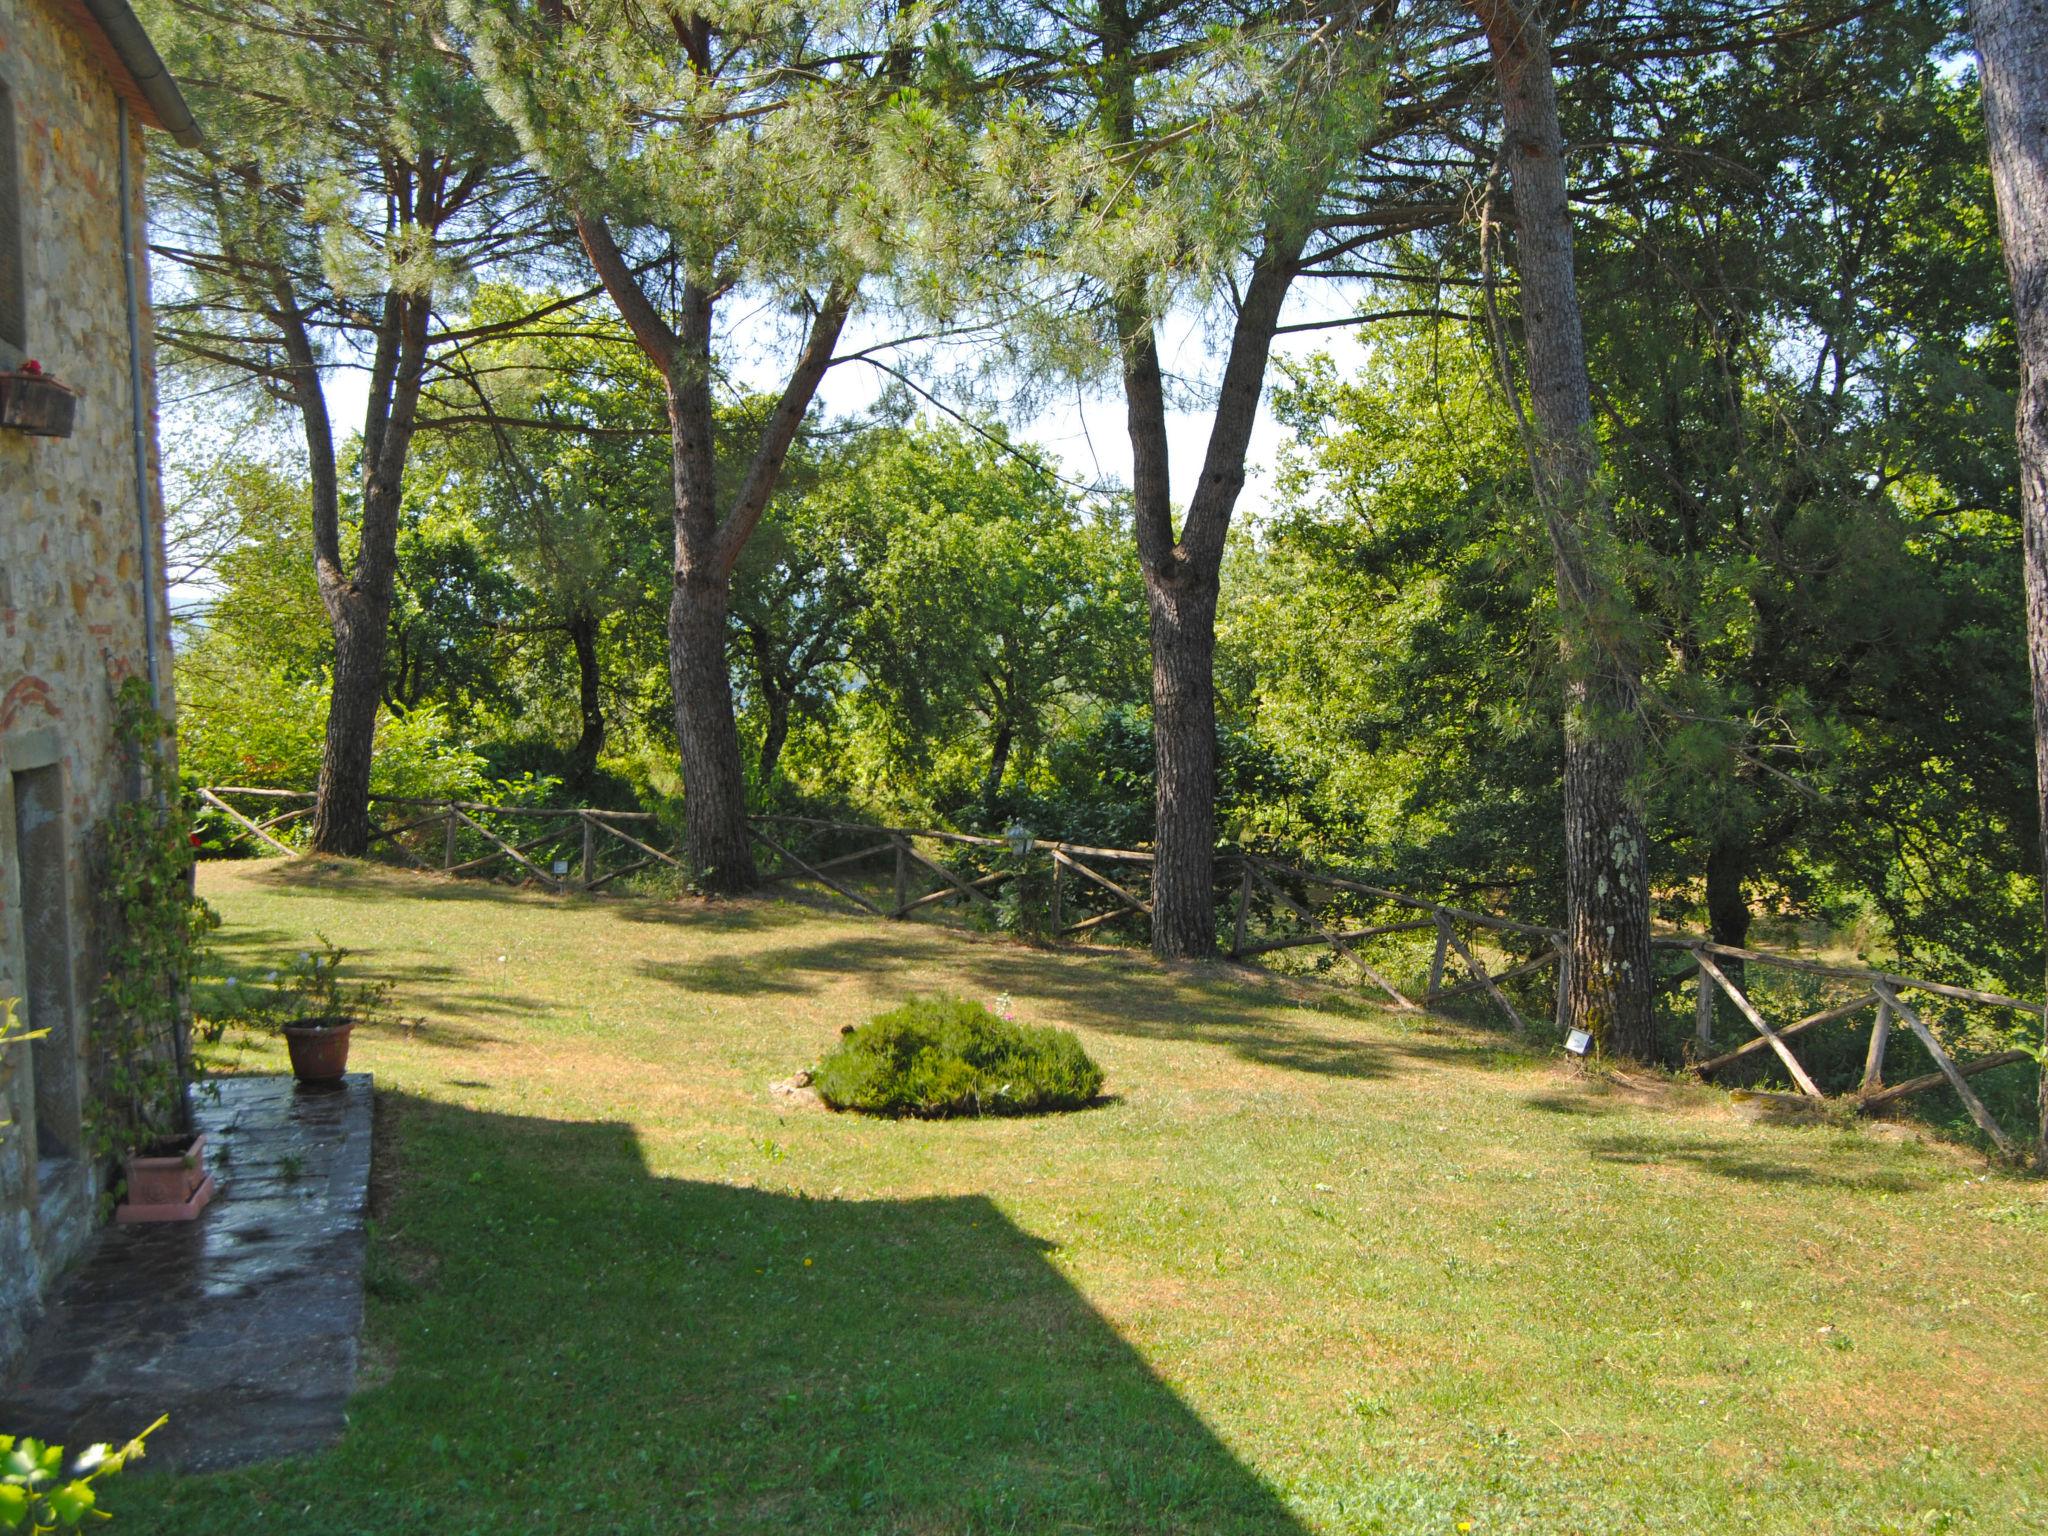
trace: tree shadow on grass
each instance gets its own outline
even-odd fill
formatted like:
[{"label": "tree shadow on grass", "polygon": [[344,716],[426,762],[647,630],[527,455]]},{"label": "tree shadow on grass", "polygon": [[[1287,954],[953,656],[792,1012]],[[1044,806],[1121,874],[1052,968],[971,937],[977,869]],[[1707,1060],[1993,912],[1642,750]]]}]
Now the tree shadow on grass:
[{"label": "tree shadow on grass", "polygon": [[639,975],[688,989],[734,996],[801,995],[815,989],[819,979],[858,970],[874,977],[886,993],[894,972],[905,973],[902,992],[916,991],[907,972],[940,964],[950,974],[945,989],[967,996],[1025,995],[1051,1004],[1048,1021],[1130,1038],[1216,1045],[1259,1064],[1333,1076],[1369,1079],[1388,1075],[1399,1052],[1395,1046],[1341,1032],[1340,1022],[1277,1017],[1292,1006],[1278,995],[1258,996],[1238,973],[1220,970],[1196,977],[1160,969],[1143,960],[1088,963],[1007,942],[954,940],[940,950],[924,935],[879,929],[841,938],[691,961],[640,961]]},{"label": "tree shadow on grass", "polygon": [[1617,1134],[1587,1137],[1582,1144],[1594,1159],[1608,1163],[1648,1166],[1688,1164],[1721,1177],[1751,1184],[1890,1193],[1909,1193],[1926,1187],[1926,1181],[1893,1167],[1866,1165],[1839,1160],[1834,1166],[1767,1155],[1767,1149],[1754,1144],[1739,1148],[1705,1139],[1666,1138],[1648,1134]]},{"label": "tree shadow on grass", "polygon": [[587,905],[605,908],[627,922],[744,930],[773,930],[810,922],[812,913],[769,899],[704,901],[694,898],[666,898],[622,892],[554,892],[533,881],[522,883],[442,874],[374,861],[333,858],[279,859],[234,862],[248,883],[283,891],[302,892],[336,900],[378,902],[398,898],[430,902],[521,903],[570,912]]},{"label": "tree shadow on grass", "polygon": [[[537,1015],[544,1011],[525,999],[478,990],[456,967],[434,962],[394,962],[380,959],[373,950],[350,950],[346,973],[364,981],[388,981],[394,985],[393,1006],[402,1021],[361,1027],[366,1035],[394,1033],[453,1049],[474,1049],[498,1042],[500,1038],[461,1020],[468,1018]],[[209,959],[194,988],[199,1011],[232,1005],[224,980],[233,975],[241,986],[265,988],[272,974],[284,971],[306,947],[306,940],[273,929],[224,927],[209,944]]]},{"label": "tree shadow on grass", "polygon": [[1548,1092],[1525,1097],[1523,1102],[1531,1108],[1556,1115],[1586,1118],[1604,1117],[1619,1113],[1628,1107],[1623,1103],[1582,1092],[1578,1093]]},{"label": "tree shadow on grass", "polygon": [[966,1531],[1301,1532],[1279,1497],[1233,1455],[1061,1273],[1055,1251],[981,1196],[869,1201],[820,1199],[650,1175],[631,1126],[498,1115],[384,1095],[379,1114],[398,1112],[399,1195],[380,1217],[370,1268],[375,1351],[394,1361],[389,1380],[355,1398],[343,1444],[326,1456],[202,1481],[169,1479],[123,1491],[146,1497],[137,1529],[213,1536],[261,1504],[287,1510],[301,1536],[372,1530],[603,1530],[609,1533]]}]

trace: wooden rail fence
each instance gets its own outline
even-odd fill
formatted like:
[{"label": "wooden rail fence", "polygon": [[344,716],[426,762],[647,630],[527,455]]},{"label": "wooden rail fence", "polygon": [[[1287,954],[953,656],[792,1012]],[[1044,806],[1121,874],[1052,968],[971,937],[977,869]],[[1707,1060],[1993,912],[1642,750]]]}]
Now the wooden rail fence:
[{"label": "wooden rail fence", "polygon": [[[1700,936],[1673,933],[1653,939],[1656,950],[1685,955],[1696,978],[1694,1072],[1704,1080],[1768,1051],[1805,1099],[1827,1098],[1789,1042],[1809,1031],[1871,1011],[1863,1072],[1847,1103],[1864,1114],[1947,1084],[1992,1143],[2009,1156],[2019,1148],[1969,1083],[1982,1073],[2036,1059],[2029,1049],[2005,1049],[1958,1061],[1904,994],[1915,993],[2043,1020],[2043,1005],[1991,992],[1885,971],[1722,945]],[[1552,1008],[1562,1028],[1564,931],[1416,896],[1332,870],[1296,865],[1238,849],[1218,850],[1219,874],[1235,878],[1229,956],[1238,959],[1321,946],[1399,1010],[1421,1013],[1460,996],[1483,995],[1521,1036],[1532,1026],[1506,988],[1556,969]],[[750,834],[779,862],[767,879],[812,882],[870,916],[899,920],[952,902],[992,909],[1000,887],[1035,873],[1047,874],[1047,931],[1061,940],[1149,916],[1152,853],[1033,837],[1011,840],[943,830],[876,826],[794,815],[750,817]],[[688,872],[678,851],[663,848],[659,819],[646,812],[507,806],[377,795],[372,804],[390,816],[372,829],[371,845],[386,844],[412,866],[457,875],[509,869],[554,891],[595,891],[658,862]],[[197,792],[240,835],[271,853],[300,852],[277,833],[312,812],[311,792],[221,785]],[[1774,1025],[1751,997],[1756,971],[1773,969],[1814,978],[1851,994],[1803,1017]],[[1377,939],[1422,934],[1434,936],[1426,978],[1406,990],[1363,949]],[[1911,1033],[1938,1070],[1889,1085],[1883,1080],[1888,1046],[1899,1024]],[[1716,1002],[1723,995],[1755,1035],[1733,1048],[1715,1052]],[[806,840],[856,844],[844,852],[796,851]],[[1491,948],[1499,968],[1489,968],[1478,948]],[[1333,904],[1348,909],[1340,918],[1317,912]],[[945,862],[951,849],[966,867]]]}]

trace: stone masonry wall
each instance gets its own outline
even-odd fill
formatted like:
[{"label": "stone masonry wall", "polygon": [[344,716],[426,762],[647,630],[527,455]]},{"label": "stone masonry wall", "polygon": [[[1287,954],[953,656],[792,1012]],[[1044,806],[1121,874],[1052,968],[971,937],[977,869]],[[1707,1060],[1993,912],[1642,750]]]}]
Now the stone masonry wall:
[{"label": "stone masonry wall", "polygon": [[[24,995],[29,987],[28,933],[50,931],[50,910],[24,904],[15,791],[24,772],[56,766],[39,780],[61,807],[63,913],[72,943],[54,967],[70,986],[61,1044],[12,1047],[0,1063],[0,1118],[15,1121],[0,1137],[0,1363],[15,1352],[38,1298],[91,1232],[100,1180],[80,1157],[39,1156],[32,1122],[36,1073],[77,1075],[58,1086],[82,1102],[92,963],[88,841],[91,829],[126,788],[112,743],[112,693],[124,677],[147,672],[144,603],[148,603],[167,713],[170,669],[161,557],[163,508],[156,490],[154,360],[144,357],[150,443],[151,523],[146,539],[139,527],[132,439],[126,284],[120,231],[117,96],[64,10],[51,0],[0,0],[0,72],[14,103],[27,281],[27,355],[82,394],[72,437],[35,438],[0,428],[0,995]],[[132,217],[140,236],[143,129],[131,119]],[[141,269],[144,349],[150,336],[146,268]]]}]

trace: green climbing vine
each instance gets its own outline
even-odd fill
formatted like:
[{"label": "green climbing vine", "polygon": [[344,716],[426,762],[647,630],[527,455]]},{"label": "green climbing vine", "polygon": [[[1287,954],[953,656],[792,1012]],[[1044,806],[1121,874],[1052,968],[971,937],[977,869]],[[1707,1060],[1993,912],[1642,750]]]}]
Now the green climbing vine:
[{"label": "green climbing vine", "polygon": [[93,1090],[86,1119],[88,1138],[94,1157],[105,1160],[189,1135],[189,994],[203,939],[220,919],[192,890],[192,823],[166,752],[169,730],[140,679],[128,679],[116,697],[116,732],[119,748],[134,771],[137,793],[110,811],[96,829],[94,844],[102,968],[94,1003]]}]

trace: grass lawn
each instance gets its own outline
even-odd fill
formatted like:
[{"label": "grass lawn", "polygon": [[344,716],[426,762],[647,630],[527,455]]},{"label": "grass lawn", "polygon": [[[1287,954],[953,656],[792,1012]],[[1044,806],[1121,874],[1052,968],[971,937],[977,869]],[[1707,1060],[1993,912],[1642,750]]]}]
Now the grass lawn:
[{"label": "grass lawn", "polygon": [[[1872,1130],[1749,1125],[1703,1088],[1643,1094],[1590,1082],[1479,1029],[1385,1013],[1347,995],[1214,966],[1167,971],[1138,956],[1065,953],[769,902],[699,906],[545,897],[369,869],[204,866],[233,963],[254,967],[322,932],[395,981],[418,1027],[357,1035],[355,1060],[382,1088],[368,1376],[343,1445],[323,1457],[210,1478],[130,1477],[106,1489],[119,1531],[172,1533],[1157,1531],[1162,1532],[2016,1532],[2048,1529],[2048,1187],[1989,1172],[1970,1154]],[[898,1124],[786,1106],[767,1085],[817,1061],[842,1026],[928,989],[1013,999],[1019,1019],[1073,1025],[1108,1073],[1108,1104],[1047,1119]],[[282,1065],[267,1044],[228,1055],[244,1069]]]}]

